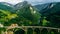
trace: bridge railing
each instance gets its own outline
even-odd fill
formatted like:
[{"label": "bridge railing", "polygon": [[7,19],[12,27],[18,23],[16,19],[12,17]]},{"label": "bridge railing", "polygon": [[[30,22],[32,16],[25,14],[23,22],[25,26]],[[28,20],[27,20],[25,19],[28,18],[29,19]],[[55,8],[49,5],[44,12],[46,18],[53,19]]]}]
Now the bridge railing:
[{"label": "bridge railing", "polygon": [[[60,32],[60,28],[57,28],[49,27],[37,26],[19,26],[15,27],[3,26],[5,27],[0,27],[0,28],[7,29],[5,31],[3,30],[0,31],[1,33],[0,34],[14,34],[15,29],[13,28],[18,28],[24,30],[25,32],[25,34],[28,34],[28,30],[29,28],[32,29],[33,33],[31,34],[35,34],[36,31],[36,34],[43,34],[43,31],[46,31],[48,33],[46,34],[51,34],[51,30],[52,31],[56,34],[59,34]],[[40,31],[37,33],[36,30]]]}]

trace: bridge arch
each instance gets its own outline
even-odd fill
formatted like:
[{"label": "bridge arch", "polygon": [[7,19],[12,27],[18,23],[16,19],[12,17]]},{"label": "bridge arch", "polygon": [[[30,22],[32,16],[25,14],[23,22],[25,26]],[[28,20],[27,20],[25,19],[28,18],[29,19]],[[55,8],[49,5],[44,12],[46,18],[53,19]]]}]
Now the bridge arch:
[{"label": "bridge arch", "polygon": [[50,34],[58,34],[58,30],[56,29],[51,29]]},{"label": "bridge arch", "polygon": [[[49,31],[45,28],[43,28],[43,31],[42,29],[41,34],[48,34],[47,32]],[[43,32],[44,32],[45,33],[43,33]]]}]

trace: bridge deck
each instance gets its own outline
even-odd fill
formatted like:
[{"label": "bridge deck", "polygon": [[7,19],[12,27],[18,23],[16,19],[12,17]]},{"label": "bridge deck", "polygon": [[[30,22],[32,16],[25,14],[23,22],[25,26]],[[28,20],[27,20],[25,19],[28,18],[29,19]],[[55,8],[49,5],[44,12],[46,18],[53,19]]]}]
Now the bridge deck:
[{"label": "bridge deck", "polygon": [[[18,26],[14,28],[42,28],[53,29],[59,29],[60,31],[60,28],[49,27],[39,26]],[[3,26],[5,27],[0,27],[1,28],[8,28],[10,26]],[[15,27],[10,27],[13,28]]]}]

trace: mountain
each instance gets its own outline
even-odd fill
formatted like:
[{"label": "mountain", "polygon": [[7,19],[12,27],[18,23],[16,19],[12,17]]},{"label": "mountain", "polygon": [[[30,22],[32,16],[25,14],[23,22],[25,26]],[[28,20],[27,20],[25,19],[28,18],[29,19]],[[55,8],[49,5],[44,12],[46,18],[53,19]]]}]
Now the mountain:
[{"label": "mountain", "polygon": [[37,5],[33,6],[36,7],[41,13],[47,11],[47,10],[52,8],[56,6],[57,7],[58,6],[60,2],[53,2],[51,3],[42,4]]},{"label": "mountain", "polygon": [[[27,20],[33,22],[31,23],[37,24],[39,23],[37,23],[40,17],[40,13],[37,11],[35,7],[34,7],[26,1],[19,3],[14,6],[16,9],[16,13],[18,14],[20,19],[22,18],[25,18],[22,20],[25,21]],[[21,18],[20,18],[20,17],[21,17]],[[26,19],[26,20],[25,20],[25,19]]]},{"label": "mountain", "polygon": [[35,7],[40,11],[44,9],[51,4],[49,3],[45,3],[47,4],[40,4],[33,6]]},{"label": "mountain", "polygon": [[48,14],[52,13],[52,10],[55,14],[55,12],[59,12],[60,10],[60,2],[56,2],[58,3],[50,3],[50,5],[48,5],[45,9],[41,10],[42,12],[46,14],[46,13],[50,13]]},{"label": "mountain", "polygon": [[48,23],[52,25],[49,26],[58,27],[60,26],[59,23],[60,25],[60,2],[56,2],[58,3],[51,3],[48,9],[46,10],[47,9],[41,10],[45,12],[41,13],[48,18],[45,18],[52,23]]},{"label": "mountain", "polygon": [[4,2],[0,2],[0,9],[5,10],[6,10],[13,12],[14,10],[14,6],[11,4]]},{"label": "mountain", "polygon": [[25,2],[21,2],[17,4],[14,6],[16,9],[20,9],[21,8],[29,5],[27,1],[23,1]]},{"label": "mountain", "polygon": [[9,3],[5,2],[0,2],[0,4],[3,4],[8,6],[13,7],[13,5]]},{"label": "mountain", "polygon": [[[44,24],[46,25],[45,22],[47,23],[48,22],[48,25],[47,26],[49,25],[49,26],[55,26],[56,27],[60,26],[60,2],[46,3],[46,4],[41,4],[41,5],[40,4],[39,5],[32,6],[31,4],[29,4],[27,1],[24,1],[24,2],[19,3],[15,5],[12,5],[8,3],[5,3],[5,2],[0,2],[0,17],[3,17],[0,19],[2,22],[5,21],[5,17],[8,17],[10,19],[11,18],[11,20],[9,20],[9,22],[8,23],[10,22],[10,23],[18,23],[19,25],[34,25],[35,27],[37,25],[43,24],[43,21],[44,21]],[[11,13],[11,12],[14,12],[14,13]],[[16,17],[15,19],[14,17]],[[3,12],[1,13],[1,12]],[[39,12],[41,12],[39,13]],[[7,16],[7,15],[9,15]],[[40,22],[40,21],[42,21]],[[6,11],[5,11],[6,10]],[[14,14],[15,13],[15,14]],[[6,15],[5,15],[6,14]],[[12,18],[13,18],[13,19]],[[57,24],[56,24],[57,23]]]},{"label": "mountain", "polygon": [[[47,26],[51,26],[51,27],[60,27],[60,2],[53,2],[53,3],[49,3],[49,4],[37,5],[37,7],[35,6],[36,8],[39,8],[38,10],[39,10],[39,11],[42,14],[42,19],[44,19],[45,16],[45,20],[49,21],[49,23],[47,22],[48,23]],[[47,5],[47,6],[46,5]],[[46,6],[46,7],[45,7]],[[42,8],[41,7],[42,7]]]}]

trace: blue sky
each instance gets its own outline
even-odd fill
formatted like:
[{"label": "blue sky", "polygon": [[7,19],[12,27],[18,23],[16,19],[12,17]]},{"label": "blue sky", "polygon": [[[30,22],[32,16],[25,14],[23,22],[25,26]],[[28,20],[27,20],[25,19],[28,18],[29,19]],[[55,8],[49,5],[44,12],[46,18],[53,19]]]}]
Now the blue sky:
[{"label": "blue sky", "polygon": [[40,4],[52,2],[60,2],[60,0],[0,0],[0,2],[7,2],[12,4],[16,4],[23,1],[27,1],[33,5]]}]

